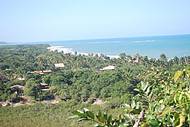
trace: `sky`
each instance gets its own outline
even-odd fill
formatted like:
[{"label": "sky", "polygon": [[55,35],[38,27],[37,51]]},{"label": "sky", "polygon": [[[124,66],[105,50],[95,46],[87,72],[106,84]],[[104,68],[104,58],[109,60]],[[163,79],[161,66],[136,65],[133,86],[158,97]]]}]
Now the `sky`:
[{"label": "sky", "polygon": [[75,40],[80,39],[112,38],[119,37],[144,36],[161,35],[184,34],[190,34],[190,0],[0,0],[0,41],[22,42],[41,41]]}]

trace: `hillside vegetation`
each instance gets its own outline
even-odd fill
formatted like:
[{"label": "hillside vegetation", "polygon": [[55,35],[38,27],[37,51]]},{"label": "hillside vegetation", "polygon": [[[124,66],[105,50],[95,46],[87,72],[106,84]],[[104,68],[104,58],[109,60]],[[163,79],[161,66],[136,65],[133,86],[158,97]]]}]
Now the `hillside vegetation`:
[{"label": "hillside vegetation", "polygon": [[181,127],[190,126],[190,57],[184,57],[168,59],[166,55],[161,54],[159,59],[155,59],[139,55],[131,56],[121,53],[119,58],[111,59],[106,56],[89,54],[88,56],[67,54],[60,52],[51,52],[47,50],[48,45],[21,45],[17,46],[1,46],[0,50],[0,121],[2,127],[26,127],[34,126],[59,127],[87,127],[96,124],[100,127],[127,127],[150,126],[154,127],[158,126],[176,126]]}]

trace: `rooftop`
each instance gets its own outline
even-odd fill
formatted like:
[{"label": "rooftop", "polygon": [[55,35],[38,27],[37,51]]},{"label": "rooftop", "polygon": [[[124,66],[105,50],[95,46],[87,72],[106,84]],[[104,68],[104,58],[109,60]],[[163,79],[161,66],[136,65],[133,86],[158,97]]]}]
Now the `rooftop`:
[{"label": "rooftop", "polygon": [[114,70],[115,68],[115,66],[111,65],[105,67],[99,70],[102,70],[100,71],[107,70]]}]

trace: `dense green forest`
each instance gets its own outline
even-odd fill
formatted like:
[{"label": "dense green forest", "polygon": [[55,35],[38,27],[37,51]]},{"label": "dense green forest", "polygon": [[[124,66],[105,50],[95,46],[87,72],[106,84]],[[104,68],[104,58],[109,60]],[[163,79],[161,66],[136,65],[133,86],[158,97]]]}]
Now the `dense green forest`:
[{"label": "dense green forest", "polygon": [[52,52],[47,49],[48,45],[22,45],[8,46],[2,45],[0,48],[0,122],[2,127],[31,127],[35,126],[44,127],[88,127],[97,124],[98,127],[137,127],[139,126],[146,127],[150,126],[155,127],[160,126],[167,127],[171,126],[186,127],[190,126],[190,56],[182,57],[176,57],[169,59],[162,53],[158,59],[138,55],[132,56],[122,53],[116,58],[112,59],[104,55],[96,55],[90,54],[87,56],[78,54],[64,54],[64,52]]}]

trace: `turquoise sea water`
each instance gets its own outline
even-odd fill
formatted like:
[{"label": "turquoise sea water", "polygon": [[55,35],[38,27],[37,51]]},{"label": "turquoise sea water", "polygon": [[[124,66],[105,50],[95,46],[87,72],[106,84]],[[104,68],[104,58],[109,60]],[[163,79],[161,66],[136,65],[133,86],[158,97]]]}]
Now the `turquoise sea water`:
[{"label": "turquoise sea water", "polygon": [[137,53],[138,53],[142,55],[146,55],[150,57],[158,57],[163,53],[167,55],[168,57],[181,56],[190,56],[190,35],[174,35],[170,36],[162,36],[142,37],[121,38],[108,39],[104,39],[84,40],[64,41],[49,42],[49,44],[56,46],[63,46],[66,48],[70,48],[74,51],[80,52],[83,53],[102,53],[106,55],[118,55],[121,53],[125,52],[126,54],[133,55]]}]

